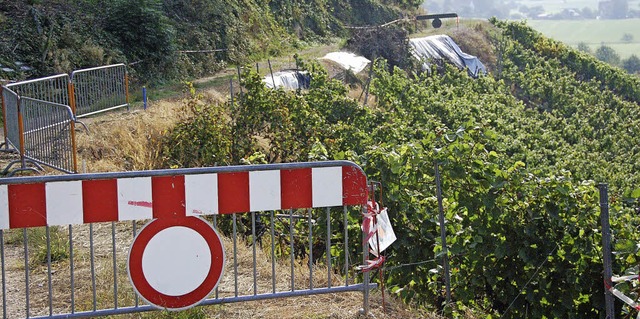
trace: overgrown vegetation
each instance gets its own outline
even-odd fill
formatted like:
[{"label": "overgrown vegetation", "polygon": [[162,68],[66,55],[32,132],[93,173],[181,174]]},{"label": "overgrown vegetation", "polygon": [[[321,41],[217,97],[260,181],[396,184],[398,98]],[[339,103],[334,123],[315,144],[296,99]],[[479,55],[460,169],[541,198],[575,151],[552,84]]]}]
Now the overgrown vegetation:
[{"label": "overgrown vegetation", "polygon": [[280,54],[290,48],[326,40],[345,33],[345,25],[376,25],[398,18],[404,10],[412,10],[420,4],[416,1],[351,0],[347,1],[319,0],[298,1],[206,0],[121,0],[113,1],[91,0],[72,1],[68,0],[48,1],[0,1],[0,65],[13,71],[0,71],[0,78],[14,80],[66,72],[85,67],[92,67],[116,62],[129,64],[131,73],[142,82],[158,83],[166,80],[210,74],[229,64],[242,64],[256,58],[262,58]]},{"label": "overgrown vegetation", "polygon": [[[378,101],[374,107],[364,107],[347,96],[347,91],[341,83],[328,79],[325,73],[313,64],[305,67],[312,75],[312,88],[304,92],[265,89],[257,74],[244,74],[244,94],[232,104],[205,106],[169,133],[163,159],[166,166],[232,164],[262,161],[272,162],[335,159],[350,159],[364,167],[369,178],[385,184],[384,204],[389,206],[398,240],[389,253],[387,266],[402,266],[386,273],[387,284],[406,301],[443,310],[456,318],[468,313],[509,318],[592,318],[603,311],[602,261],[597,182],[609,183],[613,192],[611,209],[615,254],[614,274],[637,271],[639,217],[634,213],[639,195],[636,157],[639,151],[638,80],[587,55],[545,38],[520,23],[493,22],[498,28],[482,27],[464,30],[476,39],[492,38],[492,48],[497,54],[495,73],[475,80],[447,64],[440,72],[418,74],[377,64],[372,90]],[[438,265],[442,250],[438,229],[433,163],[440,165],[452,275],[453,304],[442,305],[442,270]],[[637,298],[633,287],[622,284],[618,288]],[[172,145],[190,145],[182,151],[173,152]],[[352,246],[360,244],[354,235]]]}]

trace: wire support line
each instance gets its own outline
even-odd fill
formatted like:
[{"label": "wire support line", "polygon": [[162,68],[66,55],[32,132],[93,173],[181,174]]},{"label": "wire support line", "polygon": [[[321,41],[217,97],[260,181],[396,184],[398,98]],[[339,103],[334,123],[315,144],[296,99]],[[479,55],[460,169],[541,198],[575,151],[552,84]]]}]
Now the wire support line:
[{"label": "wire support line", "polygon": [[537,275],[547,261],[549,256],[550,256],[556,251],[559,246],[557,243],[556,245],[552,251],[548,253],[546,257],[540,265],[539,265],[534,273],[525,284],[521,289],[520,291],[512,301],[507,308],[500,318],[503,319],[515,302],[530,283]]},{"label": "wire support line", "polygon": [[392,271],[401,268],[412,266],[416,266],[425,264],[433,262],[436,262],[436,259],[429,259],[431,260],[427,260],[410,263],[402,264],[389,267],[383,267],[383,271]]}]

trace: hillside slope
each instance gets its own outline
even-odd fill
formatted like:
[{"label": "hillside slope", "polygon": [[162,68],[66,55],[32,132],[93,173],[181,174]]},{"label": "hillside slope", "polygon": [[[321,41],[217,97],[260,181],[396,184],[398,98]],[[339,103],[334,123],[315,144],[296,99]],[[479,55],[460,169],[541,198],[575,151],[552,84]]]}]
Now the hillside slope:
[{"label": "hillside slope", "polygon": [[43,76],[117,62],[129,63],[133,76],[148,81],[158,82],[164,79],[209,74],[227,64],[245,63],[252,57],[268,57],[284,52],[288,48],[302,46],[306,43],[320,41],[343,34],[345,25],[373,25],[396,19],[403,11],[415,9],[419,2],[406,0],[388,1],[371,0],[359,1],[310,0],[306,1],[204,0],[119,0],[115,1],[91,0],[15,1],[0,1],[0,63],[5,70],[0,69],[0,78],[13,80],[28,77]]},{"label": "hillside slope", "polygon": [[[632,272],[640,256],[636,245],[640,220],[635,212],[640,195],[637,157],[640,150],[639,79],[544,37],[520,23],[492,21],[493,25],[483,23],[448,31],[465,51],[481,56],[496,52],[490,75],[474,79],[447,64],[428,73],[388,68],[381,60],[375,69],[371,92],[376,98],[376,104],[366,107],[351,98],[344,84],[328,79],[324,70],[313,63],[305,65],[312,77],[310,91],[303,93],[264,89],[259,75],[248,71],[243,77],[244,94],[234,104],[193,102],[199,111],[177,124],[164,139],[165,147],[160,155],[165,166],[195,166],[225,163],[350,159],[363,166],[369,178],[385,185],[384,204],[389,207],[398,239],[389,253],[387,267],[401,267],[401,271],[386,272],[388,285],[404,300],[440,309],[443,302],[440,234],[437,213],[434,161],[440,168],[454,300],[447,308],[460,315],[469,311],[509,318],[595,318],[603,311],[602,254],[597,183],[611,184],[615,256],[614,273]],[[635,297],[635,291],[625,284],[618,288]]]}]

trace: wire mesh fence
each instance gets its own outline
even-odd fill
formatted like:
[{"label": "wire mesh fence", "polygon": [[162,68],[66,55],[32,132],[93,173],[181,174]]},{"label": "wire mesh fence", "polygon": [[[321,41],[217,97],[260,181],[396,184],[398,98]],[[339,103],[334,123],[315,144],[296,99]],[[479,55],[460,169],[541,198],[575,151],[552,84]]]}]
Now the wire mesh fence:
[{"label": "wire mesh fence", "polygon": [[[128,106],[128,87],[126,67],[123,63],[74,71],[71,76],[64,74],[8,84],[2,87],[2,99],[5,140],[2,151],[20,152],[21,160],[12,162],[5,169],[6,174],[12,166],[19,162],[22,166],[10,173],[14,173],[18,170],[27,170],[27,162],[43,164],[66,173],[75,173],[77,169],[74,136],[74,123],[77,118]],[[24,105],[22,111],[19,102],[22,97]],[[20,124],[25,126],[21,131]]]}]

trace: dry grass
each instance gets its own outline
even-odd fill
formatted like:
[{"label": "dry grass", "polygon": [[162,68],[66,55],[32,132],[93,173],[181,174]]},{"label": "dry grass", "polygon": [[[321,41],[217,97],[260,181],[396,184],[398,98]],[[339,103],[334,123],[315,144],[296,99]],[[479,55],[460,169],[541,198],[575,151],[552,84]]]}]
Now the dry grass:
[{"label": "dry grass", "polygon": [[180,102],[163,101],[150,104],[146,111],[138,110],[121,113],[111,113],[97,118],[85,120],[90,132],[81,131],[76,134],[79,158],[80,172],[98,172],[144,170],[156,168],[160,163],[160,144],[167,129],[173,126],[178,119],[176,112]]},{"label": "dry grass", "polygon": [[[227,304],[201,307],[186,313],[185,318],[363,318],[359,313],[362,306],[362,292],[341,293]],[[116,246],[116,263],[114,272],[111,223],[93,224],[93,242],[95,266],[96,303],[97,309],[112,308],[117,301],[118,307],[134,306],[137,300],[126,271],[126,260],[134,232],[132,222],[114,223]],[[74,259],[74,284],[75,310],[79,312],[93,310],[93,293],[91,271],[89,224],[73,227]],[[22,244],[17,242],[5,245],[5,257],[7,261],[7,296],[12,301],[8,305],[7,318],[25,317],[25,282]],[[286,256],[276,260],[276,275],[272,277],[270,245],[269,238],[265,238],[262,248],[257,245],[255,257],[256,261],[257,294],[271,292],[273,280],[277,291],[289,291],[291,287],[290,258]],[[49,314],[47,265],[43,264],[29,266],[30,316]],[[70,259],[52,264],[53,314],[71,311]],[[245,240],[239,238],[237,244],[238,294],[249,295],[254,294],[253,277],[253,247],[246,244]],[[375,318],[438,318],[431,315],[411,310],[390,296],[386,296],[387,314],[383,313],[381,295],[375,291],[370,299],[371,313]],[[234,297],[233,240],[227,237],[222,237],[227,257],[223,276],[215,294],[221,297]],[[308,288],[310,276],[307,259],[299,259],[294,261],[294,289]],[[313,271],[313,287],[327,287],[327,267],[315,265]],[[185,313],[173,313],[152,312],[139,314],[119,315],[114,318],[155,318],[159,316],[170,317]],[[334,286],[342,284],[345,279],[334,274],[331,279]],[[68,228],[59,228],[59,233],[68,234]],[[117,296],[113,292],[114,282],[118,285]],[[142,226],[142,222],[136,222],[137,230]],[[34,248],[37,243],[30,243],[30,249]],[[8,238],[15,234],[6,234]]]}]

